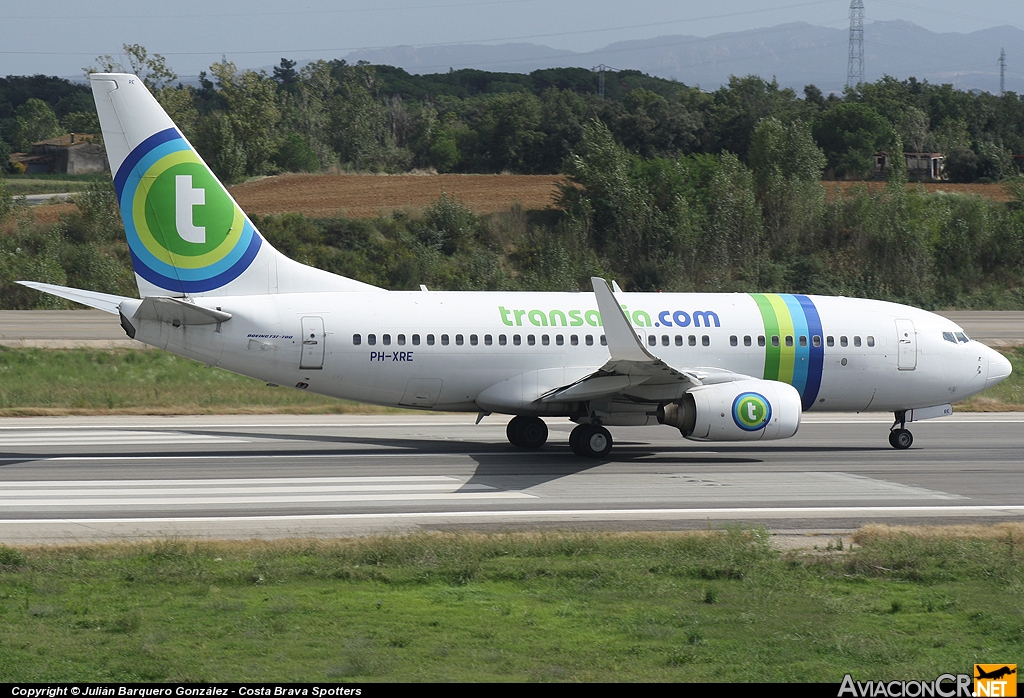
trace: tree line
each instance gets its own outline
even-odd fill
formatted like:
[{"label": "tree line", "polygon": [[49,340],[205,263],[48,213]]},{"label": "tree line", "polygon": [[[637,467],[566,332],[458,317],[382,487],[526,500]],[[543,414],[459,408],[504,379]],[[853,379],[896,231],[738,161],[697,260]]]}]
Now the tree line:
[{"label": "tree line", "polygon": [[[610,128],[597,118],[582,125],[580,138],[566,159],[559,208],[540,211],[509,210],[481,216],[446,194],[419,212],[396,211],[374,219],[314,218],[294,213],[253,218],[256,226],[277,249],[300,262],[387,288],[412,290],[423,284],[435,290],[589,290],[591,275],[613,278],[630,291],[790,292],[879,298],[929,308],[1024,309],[1024,176],[1007,181],[1012,200],[1002,203],[972,195],[932,194],[906,186],[906,171],[894,167],[884,189],[856,187],[841,196],[828,196],[829,183],[820,180],[827,161],[807,124],[770,117],[759,122],[750,139],[747,164],[733,153],[640,157],[618,142]],[[77,198],[78,210],[51,226],[36,225],[30,209],[0,195],[0,308],[67,307],[65,301],[15,285],[15,280],[29,279],[131,296],[136,294],[129,253],[111,183],[95,182]]]},{"label": "tree line", "polygon": [[[1000,181],[1019,172],[1024,154],[1024,99],[1012,92],[1000,96],[956,90],[950,86],[886,77],[828,97],[811,84],[800,94],[757,76],[735,77],[713,92],[627,70],[598,74],[579,68],[540,69],[529,74],[501,73],[469,69],[415,76],[399,68],[319,60],[300,66],[284,57],[272,72],[241,70],[228,61],[214,63],[195,85],[183,85],[161,56],[149,54],[141,45],[124,46],[125,63],[103,55],[90,70],[129,70],[139,75],[216,172],[228,182],[280,172],[333,170],[399,172],[417,168],[448,172],[557,173],[581,141],[586,124],[599,120],[626,151],[641,158],[676,158],[693,155],[730,153],[749,164],[753,134],[760,121],[773,117],[785,126],[804,124],[826,157],[823,177],[858,180],[870,176],[876,150],[893,150],[898,138],[908,152],[944,152],[949,176],[956,181]],[[25,151],[33,142],[65,131],[98,132],[95,112],[87,87],[58,78],[9,76],[0,82],[0,163],[7,163],[7,151]]]}]

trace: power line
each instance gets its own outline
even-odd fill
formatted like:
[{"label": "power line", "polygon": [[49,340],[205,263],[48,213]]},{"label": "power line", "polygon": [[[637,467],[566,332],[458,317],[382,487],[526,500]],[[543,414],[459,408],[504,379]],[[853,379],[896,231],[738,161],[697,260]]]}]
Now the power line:
[{"label": "power line", "polygon": [[[717,19],[722,19],[787,9],[801,8],[816,5],[831,4],[834,0],[812,0],[778,7],[770,7],[713,15],[631,25],[619,25],[611,27],[572,31],[506,37],[412,44],[404,45],[410,48],[418,48],[434,46],[448,46],[487,43],[591,34],[628,29],[648,28]],[[393,46],[363,46],[353,47],[306,49],[289,49],[226,51],[230,55],[296,54],[323,53],[391,48]],[[95,56],[104,52],[4,51],[0,51],[0,55]],[[221,55],[224,50],[183,52],[153,51],[165,56],[198,56]]]}]

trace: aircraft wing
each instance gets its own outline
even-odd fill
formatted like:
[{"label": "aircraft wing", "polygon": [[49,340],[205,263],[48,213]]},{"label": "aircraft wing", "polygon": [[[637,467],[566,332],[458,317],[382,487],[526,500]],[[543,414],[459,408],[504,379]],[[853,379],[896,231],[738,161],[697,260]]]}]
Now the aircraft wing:
[{"label": "aircraft wing", "polygon": [[592,283],[602,320],[610,356],[608,361],[596,371],[571,384],[551,390],[540,397],[542,402],[585,400],[621,395],[634,400],[655,402],[680,398],[687,390],[700,385],[746,379],[751,377],[719,369],[681,369],[671,366],[647,350],[634,330],[605,279],[592,276]]}]

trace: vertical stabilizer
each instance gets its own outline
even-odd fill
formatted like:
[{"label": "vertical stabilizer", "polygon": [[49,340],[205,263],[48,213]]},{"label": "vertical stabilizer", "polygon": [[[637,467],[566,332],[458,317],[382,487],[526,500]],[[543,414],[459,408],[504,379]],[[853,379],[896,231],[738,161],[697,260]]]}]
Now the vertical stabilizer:
[{"label": "vertical stabilizer", "polygon": [[276,251],[262,236],[138,77],[131,74],[91,74],[90,79],[141,297],[170,295],[215,296],[278,293],[381,290],[372,286],[297,263]]}]

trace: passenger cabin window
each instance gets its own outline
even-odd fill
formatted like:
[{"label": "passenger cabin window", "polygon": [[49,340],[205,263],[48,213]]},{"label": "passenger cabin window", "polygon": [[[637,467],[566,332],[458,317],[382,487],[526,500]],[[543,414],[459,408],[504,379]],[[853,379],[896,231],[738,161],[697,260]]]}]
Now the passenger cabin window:
[{"label": "passenger cabin window", "polygon": [[786,336],[785,339],[785,344],[788,348],[793,346],[793,337],[791,336]]},{"label": "passenger cabin window", "polygon": [[807,345],[807,337],[805,336],[799,336],[798,341],[799,346],[802,347],[806,347]]},{"label": "passenger cabin window", "polygon": [[433,346],[435,343],[435,336],[432,334],[428,334],[426,337],[426,342],[428,346]]},{"label": "passenger cabin window", "polygon": [[470,336],[470,345],[475,346],[479,345],[478,344],[478,335],[474,334],[473,334],[471,335]]},{"label": "passenger cabin window", "polygon": [[564,345],[564,336],[559,334],[560,335],[556,335],[555,339],[556,345],[560,346]]},{"label": "passenger cabin window", "polygon": [[603,346],[607,346],[607,336],[602,334],[600,337],[600,344]]},{"label": "passenger cabin window", "polygon": [[757,342],[759,347],[765,347],[766,345],[766,337],[764,336],[760,336],[759,334]]},{"label": "passenger cabin window", "polygon": [[815,347],[821,347],[822,345],[822,341],[821,336],[815,334],[812,338],[812,345]]},{"label": "passenger cabin window", "polygon": [[752,340],[751,336],[747,335],[748,336],[744,336],[744,338],[743,343],[745,347],[749,347],[752,346]]},{"label": "passenger cabin window", "polygon": [[488,334],[484,336],[484,343],[486,346],[490,346],[493,344],[493,340],[492,335]]},{"label": "passenger cabin window", "polygon": [[688,338],[688,345],[691,346],[696,346],[696,336],[694,335],[689,335]]},{"label": "passenger cabin window", "polygon": [[676,346],[683,346],[683,337],[680,335],[675,335],[674,342]]},{"label": "passenger cabin window", "polygon": [[442,334],[440,338],[441,340],[441,346],[445,346],[449,345],[449,336],[446,334]]},{"label": "passenger cabin window", "polygon": [[872,336],[867,336],[866,338],[866,342],[868,347],[874,347],[875,345],[875,338]]},{"label": "passenger cabin window", "polygon": [[854,346],[856,347],[860,347],[862,343],[861,338],[860,336],[854,336],[853,341]]},{"label": "passenger cabin window", "polygon": [[413,334],[412,337],[412,343],[415,347],[420,345],[420,339],[421,339],[419,334]]},{"label": "passenger cabin window", "polygon": [[585,343],[587,346],[591,346],[594,344],[594,340],[592,335],[586,335],[585,338]]},{"label": "passenger cabin window", "polygon": [[382,335],[382,344],[385,346],[389,346],[391,343],[391,335],[389,334],[386,334]]},{"label": "passenger cabin window", "polygon": [[397,335],[397,344],[400,345],[405,345],[406,343],[406,337],[404,334],[401,334]]},{"label": "passenger cabin window", "polygon": [[703,335],[702,338],[702,346],[706,347],[710,345],[710,339],[708,335]]},{"label": "passenger cabin window", "polygon": [[527,336],[527,341],[528,345],[533,346],[536,344],[536,336],[531,334]]},{"label": "passenger cabin window", "polygon": [[780,340],[779,336],[775,335],[774,334],[771,338],[771,346],[776,347],[780,346]]},{"label": "passenger cabin window", "polygon": [[835,343],[834,338],[833,336],[827,336],[826,339],[826,343],[828,347],[834,347]]},{"label": "passenger cabin window", "polygon": [[733,335],[731,336],[730,337],[730,346],[738,346],[738,340],[737,336]]},{"label": "passenger cabin window", "polygon": [[507,336],[503,334],[502,334],[498,336],[498,342],[500,346],[506,346],[507,344]]},{"label": "passenger cabin window", "polygon": [[669,346],[670,344],[670,339],[668,335],[662,335],[662,345],[665,346]]},{"label": "passenger cabin window", "polygon": [[352,339],[353,343],[353,345],[361,345],[362,340],[360,334],[354,334]]},{"label": "passenger cabin window", "polygon": [[578,346],[579,342],[579,338],[578,335],[571,335],[570,338],[570,342],[572,346]]},{"label": "passenger cabin window", "polygon": [[520,335],[516,334],[514,335],[513,336],[513,345],[518,346],[522,344],[522,339]]},{"label": "passenger cabin window", "polygon": [[464,344],[464,339],[463,335],[459,334],[458,333],[455,337],[455,341],[456,345],[460,346]]},{"label": "passenger cabin window", "polygon": [[376,344],[376,335],[374,334],[369,334],[367,337],[367,344],[371,346],[377,345]]},{"label": "passenger cabin window", "polygon": [[542,345],[547,346],[550,344],[550,340],[549,335],[545,334],[541,336],[541,341]]},{"label": "passenger cabin window", "polygon": [[840,345],[843,347],[847,347],[849,343],[848,340],[849,339],[845,336],[840,336]]},{"label": "passenger cabin window", "polygon": [[657,337],[654,335],[648,335],[647,339],[648,341],[649,346],[653,347],[657,345]]}]

